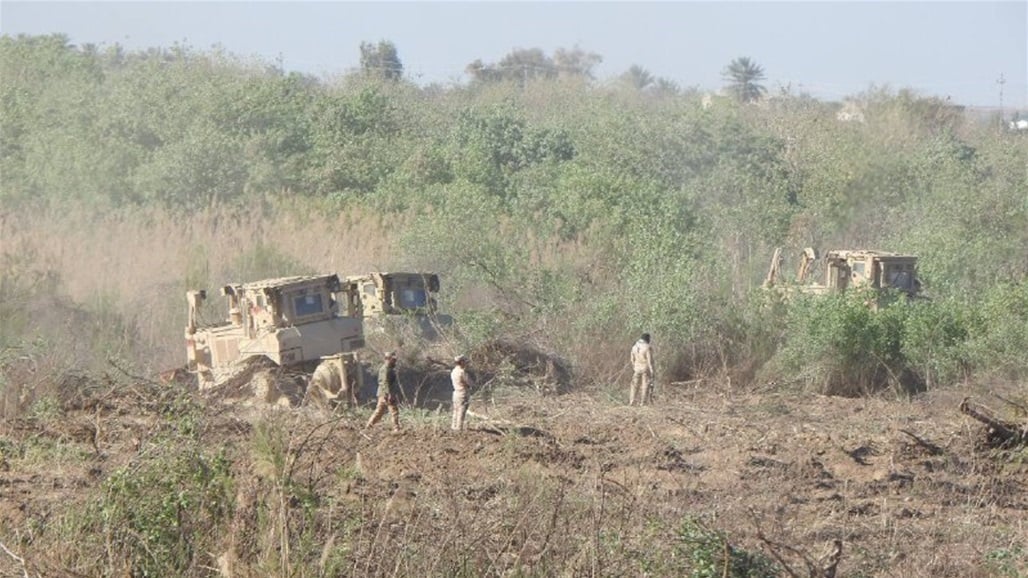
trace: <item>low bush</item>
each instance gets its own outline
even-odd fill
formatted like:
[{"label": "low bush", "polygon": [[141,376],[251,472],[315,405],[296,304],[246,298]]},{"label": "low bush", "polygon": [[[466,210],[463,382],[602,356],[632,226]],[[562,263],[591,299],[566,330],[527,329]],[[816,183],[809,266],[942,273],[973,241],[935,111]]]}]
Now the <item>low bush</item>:
[{"label": "low bush", "polygon": [[152,453],[141,455],[138,460],[116,471],[105,480],[98,500],[65,517],[64,530],[75,547],[67,554],[79,559],[65,559],[67,567],[87,568],[90,575],[115,575],[118,570],[133,576],[199,575],[202,567],[210,565],[209,553],[216,551],[224,525],[231,517],[233,505],[232,479],[229,472],[230,462],[221,451],[205,449],[195,442],[170,441],[152,446]]}]

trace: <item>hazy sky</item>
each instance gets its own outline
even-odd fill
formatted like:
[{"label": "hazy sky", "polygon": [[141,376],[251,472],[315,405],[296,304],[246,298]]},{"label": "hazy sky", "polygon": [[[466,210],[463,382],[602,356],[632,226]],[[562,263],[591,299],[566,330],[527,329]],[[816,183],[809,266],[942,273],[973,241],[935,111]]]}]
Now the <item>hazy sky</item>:
[{"label": "hazy sky", "polygon": [[604,57],[595,72],[599,80],[608,80],[637,64],[682,86],[714,91],[722,86],[721,70],[734,58],[747,55],[765,69],[767,89],[774,94],[783,85],[830,101],[859,93],[872,85],[914,89],[922,94],[949,97],[959,104],[999,107],[1001,89],[1005,108],[1028,108],[1028,0],[1005,2],[810,2],[315,2],[57,2],[0,0],[0,30],[5,34],[66,33],[73,44],[120,44],[127,48],[167,47],[180,43],[202,51],[217,45],[238,56],[252,56],[296,70],[324,77],[357,67],[360,41],[391,40],[396,46],[408,77],[420,83],[465,81],[464,68],[472,61],[496,62],[514,48],[541,48],[550,54],[556,49],[577,47]]}]

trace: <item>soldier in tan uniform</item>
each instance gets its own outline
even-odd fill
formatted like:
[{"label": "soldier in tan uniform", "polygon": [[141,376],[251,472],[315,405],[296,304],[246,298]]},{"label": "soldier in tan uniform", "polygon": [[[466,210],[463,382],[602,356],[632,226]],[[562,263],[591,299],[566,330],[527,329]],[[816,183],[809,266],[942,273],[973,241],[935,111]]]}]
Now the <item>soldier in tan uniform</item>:
[{"label": "soldier in tan uniform", "polygon": [[647,404],[651,401],[651,394],[654,377],[653,354],[649,333],[643,333],[640,338],[632,347],[630,359],[633,370],[633,375],[631,384],[629,405],[636,405],[636,400],[640,406]]},{"label": "soldier in tan uniform", "polygon": [[375,411],[367,423],[366,428],[370,428],[383,416],[387,409],[390,413],[394,432],[400,432],[398,402],[399,388],[396,369],[396,353],[388,352],[379,371],[377,396],[378,400]]},{"label": "soldier in tan uniform", "polygon": [[455,431],[460,431],[465,429],[465,418],[469,403],[469,390],[474,385],[466,371],[467,359],[464,355],[460,355],[455,358],[455,366],[451,372],[451,379],[453,387],[452,409],[452,416],[451,429]]}]

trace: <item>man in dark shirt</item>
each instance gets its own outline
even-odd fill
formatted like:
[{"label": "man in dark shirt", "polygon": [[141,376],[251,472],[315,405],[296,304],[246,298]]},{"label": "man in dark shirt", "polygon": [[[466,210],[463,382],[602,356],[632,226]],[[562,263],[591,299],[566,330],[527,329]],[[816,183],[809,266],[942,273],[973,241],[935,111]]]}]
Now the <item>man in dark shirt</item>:
[{"label": "man in dark shirt", "polygon": [[375,411],[365,426],[369,428],[378,422],[388,407],[393,425],[393,432],[400,431],[399,422],[398,398],[399,390],[396,368],[397,355],[393,352],[387,352],[383,363],[380,368],[378,376],[377,405]]}]

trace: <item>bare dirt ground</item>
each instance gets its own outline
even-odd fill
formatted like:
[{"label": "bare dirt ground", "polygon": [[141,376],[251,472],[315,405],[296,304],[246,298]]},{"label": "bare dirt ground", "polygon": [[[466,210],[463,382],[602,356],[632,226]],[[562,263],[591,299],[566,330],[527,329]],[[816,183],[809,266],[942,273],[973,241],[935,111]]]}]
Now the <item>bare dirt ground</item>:
[{"label": "bare dirt ground", "polygon": [[[837,576],[1028,576],[1028,459],[1024,450],[1000,451],[984,446],[985,427],[957,411],[961,399],[970,394],[987,404],[997,402],[986,390],[934,390],[911,400],[831,398],[799,393],[737,393],[703,382],[679,387],[664,387],[652,407],[626,407],[621,388],[550,396],[526,389],[482,392],[473,397],[468,432],[449,432],[449,408],[434,401],[422,408],[403,407],[401,433],[392,435],[386,422],[364,431],[368,407],[331,414],[306,408],[281,411],[202,402],[201,434],[205,446],[227,448],[235,458],[236,515],[219,552],[207,552],[203,575],[258,576],[266,567],[267,538],[260,537],[258,511],[273,494],[253,446],[257,423],[276,423],[288,438],[289,476],[319,498],[314,563],[322,575],[484,575],[643,576],[688,575],[690,561],[682,561],[681,520],[693,519],[724,534],[733,547],[761,553],[784,564],[781,576],[815,576],[837,540],[842,544]],[[87,401],[67,404],[59,418],[20,418],[0,424],[0,541],[0,576],[75,575],[46,549],[46,528],[70,505],[94,499],[111,473],[143,460],[169,419],[152,398],[153,387],[96,387]],[[79,569],[80,575],[100,575],[99,567]],[[337,566],[325,561],[338,549]],[[1024,394],[1015,385],[1001,394]]]}]

